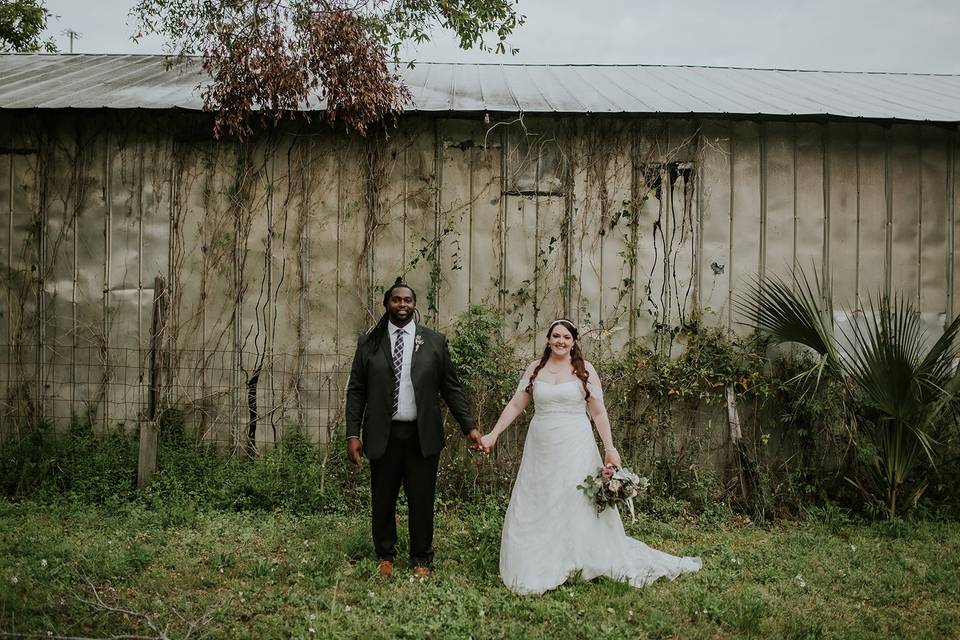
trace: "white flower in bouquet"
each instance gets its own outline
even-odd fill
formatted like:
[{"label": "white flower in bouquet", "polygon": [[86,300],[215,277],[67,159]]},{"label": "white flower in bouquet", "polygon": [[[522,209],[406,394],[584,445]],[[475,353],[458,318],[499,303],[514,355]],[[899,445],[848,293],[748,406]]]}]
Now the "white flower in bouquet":
[{"label": "white flower in bouquet", "polygon": [[616,468],[611,465],[605,465],[594,475],[589,476],[578,486],[596,506],[598,516],[605,508],[625,503],[631,513],[631,517],[635,522],[635,514],[633,498],[649,487],[648,479],[640,476],[626,468]]}]

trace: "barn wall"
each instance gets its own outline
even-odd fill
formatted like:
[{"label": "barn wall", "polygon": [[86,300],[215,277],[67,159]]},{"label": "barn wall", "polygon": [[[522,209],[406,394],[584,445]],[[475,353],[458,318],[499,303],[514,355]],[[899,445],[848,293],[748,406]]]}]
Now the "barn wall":
[{"label": "barn wall", "polygon": [[915,301],[931,328],[957,312],[956,145],[953,131],[922,125],[524,116],[486,124],[480,119],[407,116],[387,139],[334,133],[322,125],[290,126],[241,143],[210,140],[206,117],[152,112],[50,112],[0,113],[0,306],[0,425],[5,433],[45,416],[63,425],[73,416],[92,416],[97,425],[134,424],[148,404],[155,277],[166,280],[168,312],[161,349],[162,396],[186,408],[188,420],[216,442],[241,447],[249,426],[251,389],[258,400],[257,442],[270,443],[298,424],[315,440],[325,440],[340,419],[345,375],[357,336],[380,316],[379,293],[401,273],[418,289],[424,321],[445,331],[470,304],[491,304],[502,313],[519,352],[533,355],[550,320],[565,314],[581,323],[588,353],[612,353],[636,337],[669,351],[669,330],[699,312],[708,323],[745,331],[729,302],[756,278],[800,266],[824,270],[839,305],[861,307],[878,291],[898,291]]}]

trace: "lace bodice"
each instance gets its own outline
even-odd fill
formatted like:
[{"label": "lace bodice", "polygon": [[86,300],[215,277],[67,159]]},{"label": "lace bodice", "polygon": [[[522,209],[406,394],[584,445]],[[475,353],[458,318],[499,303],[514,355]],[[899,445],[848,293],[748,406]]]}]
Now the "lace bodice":
[{"label": "lace bodice", "polygon": [[[551,414],[583,414],[586,410],[585,394],[582,383],[579,379],[554,384],[538,380],[534,380],[533,391],[533,397],[536,413],[540,415]],[[602,392],[598,386],[588,382],[591,396],[602,400]],[[527,385],[527,379],[521,381],[520,388],[525,389]]]}]

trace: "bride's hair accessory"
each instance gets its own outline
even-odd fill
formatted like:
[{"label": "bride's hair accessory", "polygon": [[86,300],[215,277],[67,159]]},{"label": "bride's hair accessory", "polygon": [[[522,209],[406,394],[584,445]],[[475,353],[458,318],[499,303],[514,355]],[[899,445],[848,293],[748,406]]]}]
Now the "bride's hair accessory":
[{"label": "bride's hair accessory", "polygon": [[574,331],[578,331],[577,325],[570,320],[566,318],[558,318],[551,323],[548,328],[548,333],[558,324],[565,324],[570,329]]}]

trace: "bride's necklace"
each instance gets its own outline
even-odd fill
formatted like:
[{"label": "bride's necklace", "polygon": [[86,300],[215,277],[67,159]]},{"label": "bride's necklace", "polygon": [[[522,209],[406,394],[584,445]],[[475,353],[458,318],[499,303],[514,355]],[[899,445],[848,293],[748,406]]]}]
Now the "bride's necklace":
[{"label": "bride's necklace", "polygon": [[[552,368],[548,365],[545,365],[545,370],[549,373],[553,375],[559,375],[564,372],[567,366],[562,365],[556,368]],[[569,366],[569,363],[566,365]]]}]

